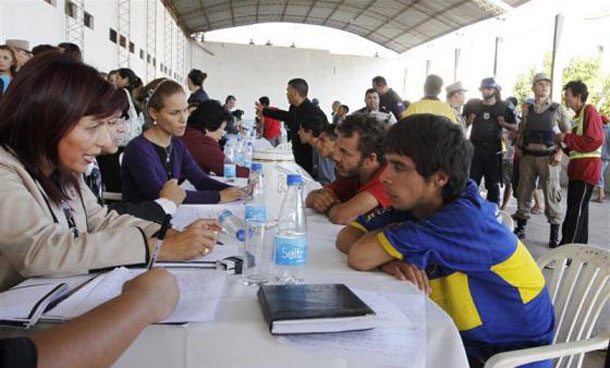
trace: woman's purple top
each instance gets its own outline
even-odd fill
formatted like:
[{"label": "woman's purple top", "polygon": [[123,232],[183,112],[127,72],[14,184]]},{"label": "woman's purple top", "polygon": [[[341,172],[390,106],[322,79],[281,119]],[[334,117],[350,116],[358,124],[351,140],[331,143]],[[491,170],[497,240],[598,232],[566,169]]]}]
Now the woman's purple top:
[{"label": "woman's purple top", "polygon": [[[123,201],[136,203],[159,198],[159,192],[167,180],[167,174],[163,163],[152,142],[141,135],[129,142],[124,152],[122,163],[122,189]],[[203,204],[218,203],[220,199],[219,191],[228,188],[229,185],[216,181],[203,172],[194,161],[190,153],[179,139],[172,137],[171,141],[173,160],[173,173],[172,177],[177,179],[185,178],[196,187],[196,191],[187,190],[184,204]]]}]

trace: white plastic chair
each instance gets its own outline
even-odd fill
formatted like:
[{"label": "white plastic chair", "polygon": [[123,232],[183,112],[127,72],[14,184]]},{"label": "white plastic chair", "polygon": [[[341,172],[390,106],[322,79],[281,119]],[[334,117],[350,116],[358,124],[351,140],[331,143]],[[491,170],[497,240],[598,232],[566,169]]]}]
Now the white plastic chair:
[{"label": "white plastic chair", "polygon": [[501,210],[499,210],[499,214],[498,216],[499,218],[506,227],[512,232],[514,229],[514,221],[511,215],[505,211]]},{"label": "white plastic chair", "polygon": [[[591,339],[590,335],[602,309],[610,297],[610,252],[600,248],[582,244],[567,244],[552,250],[538,260],[538,265],[542,268],[554,261],[555,266],[547,283],[555,313],[555,333],[552,345],[519,350],[497,354],[490,358],[485,364],[485,368],[506,368],[549,359],[555,359],[554,367],[570,367],[581,368],[585,353],[595,350],[607,348],[610,340],[610,331],[603,332]],[[571,259],[571,264],[567,266],[567,259]]]}]

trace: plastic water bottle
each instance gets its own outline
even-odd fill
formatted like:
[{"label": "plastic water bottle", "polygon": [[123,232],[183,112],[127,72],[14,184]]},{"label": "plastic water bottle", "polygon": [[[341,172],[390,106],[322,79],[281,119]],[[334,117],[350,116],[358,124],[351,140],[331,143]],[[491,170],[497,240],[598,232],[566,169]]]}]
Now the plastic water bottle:
[{"label": "plastic water bottle", "polygon": [[235,142],[235,153],[234,162],[235,164],[240,166],[244,166],[244,150],[243,143],[241,138],[238,138]]},{"label": "plastic water bottle", "polygon": [[285,144],[288,142],[287,135],[287,131],[284,125],[284,123],[281,123],[281,127],[280,129],[281,133],[280,140],[280,144]]},{"label": "plastic water bottle", "polygon": [[233,143],[232,141],[227,141],[224,151],[224,175],[227,183],[234,183],[236,176],[235,153]]},{"label": "plastic water bottle", "polygon": [[262,164],[258,163],[253,163],[249,179],[249,184],[248,186],[252,188],[252,193],[245,205],[245,217],[246,221],[250,220],[257,221],[267,221],[267,215],[264,192],[264,184],[262,178]]},{"label": "plastic water bottle", "polygon": [[223,232],[232,237],[240,241],[244,242],[244,224],[231,210],[225,209],[220,212],[218,216],[218,220]]},{"label": "plastic water bottle", "polygon": [[274,238],[274,278],[276,282],[283,284],[296,284],[303,283],[305,278],[305,270],[307,259],[307,225],[303,203],[302,184],[301,176],[292,174],[287,177],[288,189],[281,207],[279,215],[278,226],[277,232]]},{"label": "plastic water bottle", "polygon": [[247,141],[246,144],[245,152],[244,157],[244,165],[245,167],[250,169],[252,166],[253,149],[253,145],[251,141]]}]

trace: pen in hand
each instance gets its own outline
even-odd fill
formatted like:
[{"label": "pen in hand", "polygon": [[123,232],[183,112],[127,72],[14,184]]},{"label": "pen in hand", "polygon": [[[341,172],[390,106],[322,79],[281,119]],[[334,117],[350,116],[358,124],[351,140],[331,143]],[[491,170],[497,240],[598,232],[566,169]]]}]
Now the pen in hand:
[{"label": "pen in hand", "polygon": [[155,246],[147,267],[149,270],[153,267],[156,262],[159,253],[165,236],[170,224],[172,216],[168,213],[165,217],[157,236],[157,241],[155,242]]}]

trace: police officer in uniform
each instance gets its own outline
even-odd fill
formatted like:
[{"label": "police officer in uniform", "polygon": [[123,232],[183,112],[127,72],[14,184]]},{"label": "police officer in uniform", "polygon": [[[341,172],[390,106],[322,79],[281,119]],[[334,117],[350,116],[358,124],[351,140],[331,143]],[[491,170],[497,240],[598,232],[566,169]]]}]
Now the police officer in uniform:
[{"label": "police officer in uniform", "polygon": [[487,190],[487,200],[500,206],[501,163],[502,157],[502,128],[513,131],[517,128],[514,110],[506,102],[502,101],[500,95],[501,87],[496,82],[494,78],[486,78],[481,81],[480,89],[483,99],[471,99],[464,108],[463,115],[467,117],[467,125],[472,127],[470,139],[474,146],[474,153],[470,170],[470,177],[479,185],[483,176],[485,179],[485,186]]},{"label": "police officer in uniform", "polygon": [[556,140],[557,131],[566,132],[570,130],[570,121],[568,113],[565,107],[550,100],[551,80],[545,73],[539,73],[534,76],[532,88],[536,99],[523,104],[523,121],[520,127],[516,145],[522,154],[520,165],[520,177],[518,187],[518,203],[516,235],[521,239],[525,238],[525,227],[529,218],[530,206],[533,194],[536,189],[536,179],[540,179],[545,199],[545,215],[550,225],[549,247],[555,248],[558,244],[558,236],[562,213],[560,204],[561,198],[560,176],[562,151]]}]

